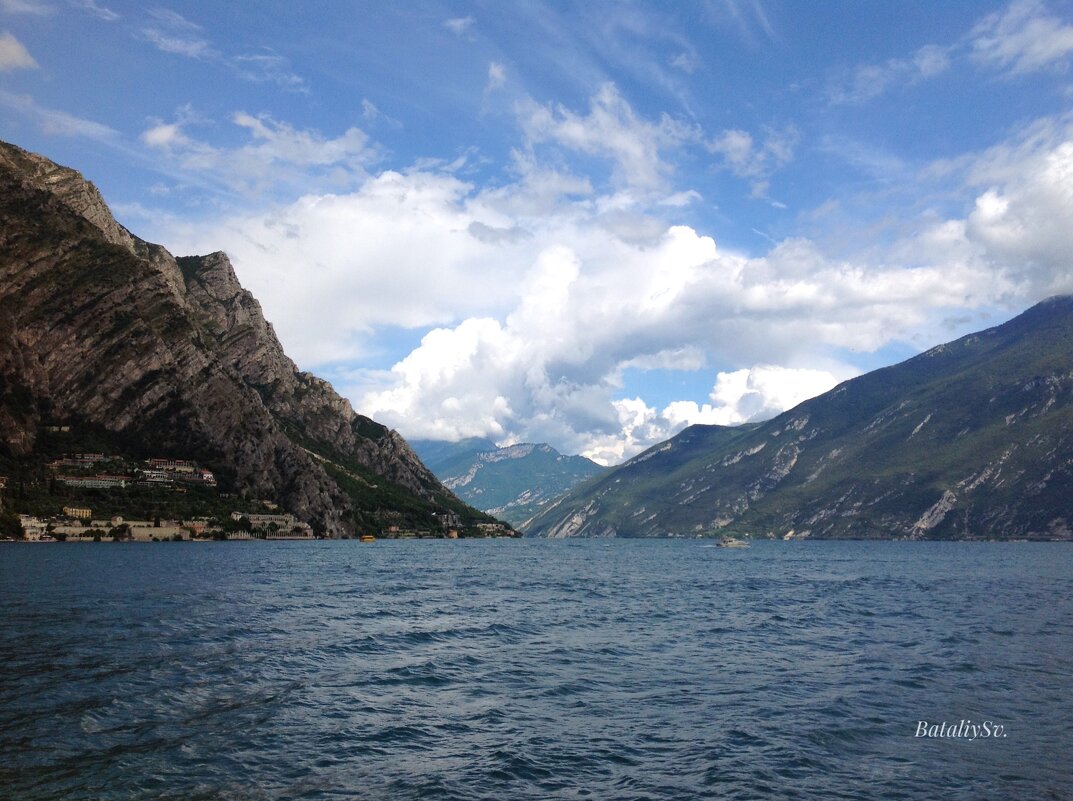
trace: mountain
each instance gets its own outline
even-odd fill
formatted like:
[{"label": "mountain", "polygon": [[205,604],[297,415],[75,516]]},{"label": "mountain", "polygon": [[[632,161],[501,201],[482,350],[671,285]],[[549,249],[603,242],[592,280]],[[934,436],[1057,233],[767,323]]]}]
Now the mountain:
[{"label": "mountain", "polygon": [[905,362],[855,378],[764,423],[739,427],[693,426],[564,497],[526,526],[526,534],[547,537],[691,535],[720,532],[768,537],[952,539],[999,538],[1073,539],[1073,297],[1056,297],[1038,304],[1008,323],[935,348]]},{"label": "mountain", "polygon": [[537,514],[549,503],[582,482],[603,472],[605,468],[582,456],[566,456],[545,444],[522,444],[499,448],[486,439],[471,438],[453,444],[432,440],[415,440],[412,447],[447,487],[468,503],[520,527]]},{"label": "mountain", "polygon": [[468,465],[479,453],[495,451],[497,447],[493,441],[483,438],[472,437],[460,440],[456,442],[424,439],[411,440],[411,445],[426,466],[442,480],[444,475],[450,476],[458,472],[458,466],[463,463]]},{"label": "mountain", "polygon": [[30,456],[43,421],[96,427],[146,452],[191,458],[212,468],[233,491],[256,498],[271,498],[328,535],[342,535],[391,523],[423,527],[435,512],[454,511],[467,523],[488,519],[446,490],[397,433],[356,412],[323,380],[299,370],[287,356],[253,296],[241,287],[225,253],[175,258],[162,247],[140,240],[116,222],[96,188],[76,172],[9,144],[0,143],[0,454],[11,460]]}]

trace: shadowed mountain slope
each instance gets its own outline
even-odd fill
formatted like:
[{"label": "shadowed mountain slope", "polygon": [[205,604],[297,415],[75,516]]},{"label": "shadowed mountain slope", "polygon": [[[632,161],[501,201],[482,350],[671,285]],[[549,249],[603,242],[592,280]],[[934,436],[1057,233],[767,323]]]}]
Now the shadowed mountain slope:
[{"label": "shadowed mountain slope", "polygon": [[1046,300],[1005,324],[937,347],[908,361],[855,378],[762,424],[733,428],[693,426],[566,496],[527,525],[526,534],[540,536],[656,536],[727,532],[754,536],[836,538],[1022,538],[1071,539],[1073,531],[1073,298],[1066,296]]}]

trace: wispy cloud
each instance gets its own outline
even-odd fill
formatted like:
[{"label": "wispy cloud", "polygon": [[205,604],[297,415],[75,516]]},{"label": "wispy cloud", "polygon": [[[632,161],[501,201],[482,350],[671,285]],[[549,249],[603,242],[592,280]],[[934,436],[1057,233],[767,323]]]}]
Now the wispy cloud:
[{"label": "wispy cloud", "polygon": [[84,11],[104,21],[113,22],[120,19],[121,15],[111,9],[99,5],[93,0],[70,0],[71,5]]},{"label": "wispy cloud", "polygon": [[664,189],[674,168],[662,155],[663,151],[700,138],[699,129],[665,115],[656,123],[638,116],[612,83],[606,83],[591,97],[588,115],[580,115],[561,105],[545,106],[528,103],[520,108],[523,129],[530,144],[551,142],[574,151],[610,159],[613,164],[613,176],[620,187],[646,191]]},{"label": "wispy cloud", "polygon": [[149,22],[141,28],[141,35],[160,50],[197,59],[210,59],[219,57],[219,53],[209,43],[201,26],[188,20],[177,12],[161,8],[155,8],[148,11]]},{"label": "wispy cloud", "polygon": [[153,120],[141,136],[142,143],[165,158],[174,172],[248,195],[263,194],[279,187],[286,187],[289,192],[343,189],[366,177],[365,166],[380,159],[380,151],[363,131],[352,127],[337,138],[327,138],[314,131],[297,129],[266,115],[255,116],[241,111],[232,115],[230,122],[246,132],[249,141],[237,147],[220,147],[195,137],[190,130],[210,123],[187,106],[178,109],[173,121]]},{"label": "wispy cloud", "polygon": [[39,16],[44,16],[51,15],[55,10],[53,6],[40,0],[0,0],[0,11],[9,14],[23,14]]},{"label": "wispy cloud", "polygon": [[727,130],[707,143],[708,150],[722,158],[723,166],[738,177],[752,179],[752,197],[765,198],[769,187],[769,177],[792,160],[799,137],[797,129],[792,125],[779,130],[769,128],[765,130],[763,140],[758,142],[748,131],[737,129]]},{"label": "wispy cloud", "polygon": [[0,89],[0,105],[15,111],[32,120],[44,134],[83,137],[112,144],[116,143],[119,138],[118,132],[108,126],[98,122],[75,116],[63,111],[40,106],[29,95],[17,94]]},{"label": "wispy cloud", "polygon": [[974,27],[970,35],[973,56],[978,62],[1019,74],[1023,74],[1053,67],[1068,65],[1073,51],[1073,25],[1050,13],[1044,4],[1038,0],[1017,0],[1004,10],[987,16]]},{"label": "wispy cloud", "polygon": [[468,34],[474,26],[475,19],[471,16],[456,18],[451,18],[444,21],[443,27],[455,34],[461,36]]},{"label": "wispy cloud", "polygon": [[761,0],[717,0],[706,4],[709,16],[716,22],[734,28],[740,39],[750,46],[756,46],[760,40],[774,41],[778,38],[775,29]]},{"label": "wispy cloud", "polygon": [[983,67],[1018,75],[1049,69],[1068,68],[1073,56],[1073,25],[1053,14],[1041,0],[1015,0],[1003,10],[985,16],[964,36],[948,44],[931,44],[921,47],[908,57],[891,59],[879,64],[864,64],[843,72],[830,81],[827,91],[828,101],[835,105],[863,104],[896,87],[913,86],[941,75],[954,64],[969,61]]},{"label": "wispy cloud", "polygon": [[257,54],[235,56],[228,60],[242,78],[254,82],[275,84],[282,90],[306,94],[310,91],[304,79],[291,71],[288,60],[268,50]]},{"label": "wispy cloud", "polygon": [[831,82],[827,92],[829,101],[833,104],[860,104],[879,96],[895,86],[910,86],[935,77],[946,71],[950,66],[952,48],[935,45],[927,45],[919,49],[908,58],[893,58],[881,64],[860,65],[840,75]]},{"label": "wispy cloud", "polygon": [[486,86],[486,91],[493,91],[502,87],[506,82],[506,69],[504,65],[498,62],[490,62],[488,69],[488,74]]},{"label": "wispy cloud", "polygon": [[24,46],[9,32],[0,33],[0,71],[19,69],[34,69],[38,67],[37,63]]},{"label": "wispy cloud", "polygon": [[821,138],[819,142],[820,149],[854,167],[873,179],[883,182],[898,181],[907,174],[911,174],[913,170],[902,158],[887,150],[854,139],[844,135],[828,135]]},{"label": "wispy cloud", "polygon": [[689,52],[680,52],[674,56],[668,61],[669,65],[691,75],[695,73],[700,64],[700,59],[695,53]]},{"label": "wispy cloud", "polygon": [[219,63],[231,69],[242,79],[257,83],[271,83],[288,92],[308,93],[309,89],[305,80],[291,70],[288,60],[269,48],[263,48],[260,52],[232,55],[224,53],[215,47],[205,33],[203,27],[168,9],[156,8],[149,11],[147,23],[140,30],[141,37],[164,52],[180,55],[197,60]]}]

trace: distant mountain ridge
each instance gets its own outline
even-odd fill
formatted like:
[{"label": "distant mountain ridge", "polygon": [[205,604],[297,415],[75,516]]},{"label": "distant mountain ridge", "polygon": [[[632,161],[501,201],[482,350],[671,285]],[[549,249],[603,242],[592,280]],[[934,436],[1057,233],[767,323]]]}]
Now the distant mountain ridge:
[{"label": "distant mountain ridge", "polygon": [[413,447],[422,459],[447,487],[468,503],[516,526],[523,525],[549,503],[580,483],[601,473],[607,469],[584,457],[563,455],[547,444],[518,444],[499,448],[488,439],[472,438],[453,443],[431,440],[413,440]]},{"label": "distant mountain ridge", "polygon": [[224,477],[237,492],[275,500],[328,535],[342,535],[393,522],[422,526],[436,512],[453,511],[468,522],[489,518],[466,506],[437,480],[397,433],[359,414],[324,381],[298,369],[285,353],[254,297],[241,287],[225,253],[175,259],[165,248],[138,239],[115,221],[96,188],[75,171],[9,144],[0,143],[0,451],[16,457],[31,452],[41,421],[85,422],[137,439],[157,451],[194,458]]},{"label": "distant mountain ridge", "polygon": [[767,537],[947,539],[1073,539],[1073,297],[1061,296],[1042,302],[1007,323],[937,347],[900,364],[857,377],[764,423],[739,427],[693,426],[558,500],[524,527],[533,536],[653,536],[728,533]]}]

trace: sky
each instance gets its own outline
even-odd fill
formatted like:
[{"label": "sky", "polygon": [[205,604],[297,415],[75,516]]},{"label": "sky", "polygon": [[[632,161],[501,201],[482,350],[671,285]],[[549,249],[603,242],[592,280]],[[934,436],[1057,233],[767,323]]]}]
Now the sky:
[{"label": "sky", "polygon": [[1049,295],[1073,291],[1073,4],[1072,0],[841,2],[750,0],[539,2],[122,2],[118,0],[0,0],[0,138],[76,168],[99,187],[121,224],[181,256],[225,250],[297,365],[327,379],[361,411],[413,438],[489,437],[500,444],[539,441],[613,465],[695,423],[732,425],[771,416],[854,376],[1002,321]]}]

